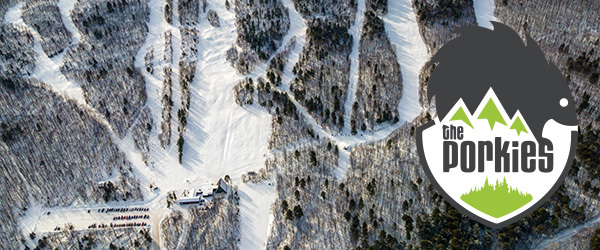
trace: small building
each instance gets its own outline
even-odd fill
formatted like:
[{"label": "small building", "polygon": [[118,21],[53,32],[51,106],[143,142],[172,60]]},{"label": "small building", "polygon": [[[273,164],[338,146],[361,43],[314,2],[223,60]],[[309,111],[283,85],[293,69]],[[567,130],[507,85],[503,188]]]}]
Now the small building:
[{"label": "small building", "polygon": [[216,190],[214,190],[214,192],[215,196],[222,197],[227,197],[230,192],[231,194],[231,188],[222,178],[218,181]]},{"label": "small building", "polygon": [[183,197],[179,199],[178,200],[179,204],[182,205],[196,204],[200,204],[200,197]]}]

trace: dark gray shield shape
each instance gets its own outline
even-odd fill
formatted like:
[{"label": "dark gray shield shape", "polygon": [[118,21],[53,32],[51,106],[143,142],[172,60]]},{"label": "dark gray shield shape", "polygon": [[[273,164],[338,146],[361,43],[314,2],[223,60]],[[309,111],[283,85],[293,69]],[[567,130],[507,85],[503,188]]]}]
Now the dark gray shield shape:
[{"label": "dark gray shield shape", "polygon": [[[473,26],[461,27],[454,32],[460,35],[446,43],[432,58],[430,63],[434,64],[435,68],[430,77],[427,89],[430,104],[435,95],[436,111],[441,121],[461,97],[469,110],[475,110],[491,86],[502,101],[507,113],[511,116],[518,110],[527,120],[532,133],[538,141],[547,139],[542,136],[543,127],[550,118],[563,125],[574,126],[578,125],[573,98],[564,76],[552,63],[547,62],[543,52],[530,36],[526,34],[526,45],[520,36],[508,26],[493,21],[494,30]],[[421,132],[435,124],[433,120],[417,129],[416,137],[418,153],[427,176],[440,194],[458,210],[484,225],[494,228],[504,227],[526,216],[538,208],[552,196],[563,182],[571,167],[577,145],[578,131],[571,131],[571,144],[567,164],[557,181],[548,192],[537,202],[524,212],[498,224],[490,222],[472,213],[460,205],[447,194],[433,176],[429,166],[425,157]],[[568,103],[565,107],[559,104],[561,99],[566,99]]]}]

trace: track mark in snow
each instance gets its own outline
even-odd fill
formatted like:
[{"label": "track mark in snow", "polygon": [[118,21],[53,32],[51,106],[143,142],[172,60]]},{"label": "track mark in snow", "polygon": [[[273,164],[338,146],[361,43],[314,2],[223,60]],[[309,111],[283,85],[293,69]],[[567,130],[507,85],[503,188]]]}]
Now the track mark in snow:
[{"label": "track mark in snow", "polygon": [[478,25],[486,28],[493,29],[493,27],[490,21],[496,21],[496,18],[494,14],[495,9],[495,5],[494,0],[478,0],[473,2],[476,16],[477,23]]},{"label": "track mark in snow", "polygon": [[420,34],[415,14],[410,0],[399,0],[397,1],[389,1],[388,13],[384,18],[385,28],[388,32],[390,41],[394,46],[396,50],[396,55],[400,63],[403,82],[402,97],[398,105],[399,117],[399,124],[410,122],[420,114],[423,109],[419,102],[419,76],[421,68],[427,61],[429,56],[425,45]]}]

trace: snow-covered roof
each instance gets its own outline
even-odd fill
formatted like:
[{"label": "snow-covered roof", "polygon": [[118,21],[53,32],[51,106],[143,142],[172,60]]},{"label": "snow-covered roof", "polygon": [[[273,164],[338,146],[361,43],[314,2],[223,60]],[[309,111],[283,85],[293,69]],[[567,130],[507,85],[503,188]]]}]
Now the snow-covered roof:
[{"label": "snow-covered roof", "polygon": [[200,199],[199,197],[181,197],[183,198],[179,198],[178,201],[180,203],[190,203],[194,202],[195,203],[199,203]]},{"label": "snow-covered roof", "polygon": [[217,184],[218,188],[217,192],[222,192],[229,193],[231,189],[229,185],[221,178],[218,182]]}]

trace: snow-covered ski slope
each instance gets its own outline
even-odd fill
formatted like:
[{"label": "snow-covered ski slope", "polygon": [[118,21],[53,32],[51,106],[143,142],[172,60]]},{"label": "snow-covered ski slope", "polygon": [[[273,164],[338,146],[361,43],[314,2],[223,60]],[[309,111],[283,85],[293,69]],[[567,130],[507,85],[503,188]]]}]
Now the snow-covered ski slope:
[{"label": "snow-covered ski slope", "polygon": [[77,2],[77,0],[59,0],[57,4],[59,8],[62,20],[64,24],[66,29],[70,32],[72,37],[72,41],[71,45],[75,45],[80,43],[81,39],[81,35],[73,22],[71,18],[71,13],[74,8],[74,7]]},{"label": "snow-covered ski slope", "polygon": [[398,107],[400,123],[410,122],[419,115],[423,108],[421,106],[419,102],[419,74],[421,69],[428,59],[429,56],[425,45],[420,34],[415,14],[412,7],[411,1],[405,0],[400,1],[389,1],[388,14],[384,17],[385,27],[388,33],[390,41],[396,48],[396,55],[400,63],[403,83],[402,96]]},{"label": "snow-covered ski slope", "polygon": [[[237,38],[233,8],[229,11],[225,10],[224,1],[212,1],[209,8],[215,9],[219,15],[221,27],[213,28],[204,18],[200,25],[200,36],[198,67],[194,81],[191,85],[192,99],[186,143],[184,150],[184,165],[196,169],[205,174],[208,179],[216,179],[228,174],[239,188],[240,204],[240,248],[245,249],[263,249],[266,239],[269,222],[270,205],[275,189],[265,184],[249,185],[239,183],[241,175],[248,171],[257,171],[264,166],[265,156],[268,152],[268,139],[271,133],[271,115],[257,104],[241,108],[234,100],[233,87],[245,77],[238,74],[225,59],[225,54]],[[266,65],[261,65],[250,77],[262,76]]]},{"label": "snow-covered ski slope", "polygon": [[[274,186],[249,185],[241,184],[240,176],[248,171],[257,171],[264,166],[265,156],[268,151],[267,142],[271,132],[271,116],[267,111],[257,106],[241,107],[234,102],[233,86],[246,77],[236,73],[234,68],[225,59],[226,52],[235,42],[237,36],[235,26],[235,16],[233,8],[226,10],[224,1],[209,1],[207,10],[213,9],[219,14],[220,27],[213,27],[208,23],[205,13],[200,13],[197,29],[199,41],[197,45],[198,55],[194,80],[190,85],[191,97],[188,124],[184,133],[183,163],[179,165],[176,141],[179,135],[177,118],[177,111],[181,106],[181,89],[179,85],[179,63],[181,52],[181,38],[177,4],[176,0],[173,4],[173,25],[168,24],[164,18],[164,0],[151,0],[149,32],[145,43],[136,56],[136,66],[142,70],[145,78],[148,97],[147,105],[150,109],[157,128],[161,120],[163,68],[169,65],[173,67],[173,103],[171,126],[171,143],[165,150],[161,147],[158,138],[159,129],[154,129],[150,136],[151,154],[148,167],[137,157],[132,157],[143,183],[154,183],[162,190],[157,201],[162,200],[168,191],[184,189],[208,183],[213,183],[228,174],[235,185],[239,185],[241,225],[241,244],[250,249],[262,248],[265,242],[269,221],[269,205],[274,193]],[[169,30],[172,32],[173,62],[154,60],[155,71],[152,75],[144,70],[144,57],[149,48],[153,49],[156,57],[162,53],[165,40],[164,33]],[[267,64],[258,67],[250,76],[255,77],[263,75]],[[128,145],[121,145],[132,150],[131,154],[138,154]],[[156,208],[165,210],[163,206],[156,206]],[[155,229],[153,234],[158,235]]]},{"label": "snow-covered ski slope", "polygon": [[271,206],[276,200],[276,187],[274,182],[269,181],[256,184],[247,183],[249,184],[239,184],[240,212],[240,249],[265,249],[273,218],[271,214]]},{"label": "snow-covered ski slope", "polygon": [[264,155],[268,153],[267,143],[270,133],[271,116],[268,112],[257,105],[241,107],[234,100],[233,87],[245,77],[237,74],[234,69],[225,59],[226,52],[235,42],[236,36],[234,12],[226,10],[222,1],[212,1],[209,6],[216,9],[220,16],[221,27],[213,28],[204,18],[199,26],[200,35],[198,67],[194,81],[191,85],[192,95],[188,130],[185,135],[186,139],[186,145],[184,151],[183,165],[196,169],[206,174],[208,178],[217,178],[229,174],[233,180],[238,180],[242,174],[249,170],[258,170],[264,166]]},{"label": "snow-covered ski slope", "polygon": [[494,14],[495,8],[495,4],[494,0],[477,0],[473,2],[476,16],[477,24],[480,26],[485,27],[489,29],[493,29],[493,27],[490,21],[496,21],[496,18]]},{"label": "snow-covered ski slope", "polygon": [[[338,142],[345,150],[340,150],[339,160],[339,166],[335,173],[338,179],[343,179],[350,164],[349,158],[351,146],[358,144],[382,139],[386,137],[392,132],[400,127],[405,123],[410,122],[420,114],[423,109],[419,102],[419,74],[421,69],[428,59],[429,56],[425,45],[420,34],[415,14],[410,1],[406,0],[400,1],[388,1],[388,14],[383,17],[386,30],[391,43],[396,48],[396,55],[401,67],[402,79],[402,96],[398,105],[399,119],[399,123],[392,125],[385,125],[375,132],[366,132],[360,133],[355,136],[341,135],[334,136],[334,140]],[[358,67],[351,67],[351,78],[358,78]],[[349,96],[355,95],[351,86],[349,89]],[[360,15],[360,7],[364,0],[358,2]],[[352,109],[346,102],[346,109]]]},{"label": "snow-covered ski slope", "polygon": [[[273,180],[256,184],[241,184],[238,186],[239,190],[240,204],[240,249],[265,249],[272,222],[271,205],[276,199],[276,184]],[[289,43],[293,39],[295,39],[295,45],[292,49],[289,55],[289,60],[283,70],[289,74],[284,73],[281,80],[286,83],[293,79],[291,72],[301,53],[305,43],[306,25],[303,18],[295,9],[292,0],[282,0],[283,5],[289,10],[290,26],[288,33],[284,36],[282,44],[279,51]],[[260,157],[261,166],[247,165],[249,170],[263,168],[265,157],[267,153],[267,141],[258,140],[256,145],[262,151],[264,147],[265,154]],[[257,67],[254,71],[249,74],[249,77],[264,77],[266,72],[267,62]],[[271,116],[268,115],[262,118],[269,124],[269,131],[265,136],[269,137],[271,132],[270,130]],[[250,112],[257,112],[255,109],[258,105],[243,108]],[[235,28],[235,24],[231,23],[231,27]],[[236,104],[233,100],[229,100],[232,104]],[[232,90],[228,93],[233,96]],[[250,143],[253,138],[248,138]],[[248,131],[251,134],[255,132]]]},{"label": "snow-covered ski slope", "polygon": [[[162,216],[167,215],[171,210],[166,208],[166,193],[172,191],[177,191],[208,183],[213,183],[228,174],[239,189],[241,234],[240,245],[241,249],[260,249],[265,247],[272,219],[270,207],[276,198],[276,184],[273,180],[255,184],[241,184],[241,175],[249,171],[257,171],[262,167],[269,152],[267,143],[271,133],[271,115],[263,108],[256,105],[241,107],[234,102],[233,87],[245,77],[264,77],[268,61],[257,66],[254,71],[246,75],[238,74],[225,58],[226,51],[234,44],[237,36],[234,9],[226,10],[224,1],[208,1],[207,10],[215,10],[218,14],[221,26],[213,27],[207,22],[205,13],[200,12],[199,23],[195,28],[199,31],[198,55],[194,80],[190,85],[191,99],[187,128],[184,133],[185,138],[183,163],[179,165],[176,141],[179,134],[178,130],[177,112],[181,107],[181,91],[179,83],[179,62],[182,50],[177,0],[173,1],[173,24],[168,24],[164,18],[165,0],[149,0],[150,16],[146,40],[136,55],[135,65],[141,72],[146,82],[147,100],[145,107],[150,109],[154,124],[149,136],[150,156],[146,165],[134,145],[134,139],[129,131],[124,139],[113,138],[132,163],[134,173],[138,178],[146,200],[136,202],[152,209],[151,232],[160,247],[159,224]],[[342,134],[331,134],[317,124],[302,105],[293,100],[299,110],[320,137],[334,141],[340,147],[339,166],[335,176],[342,180],[350,164],[349,160],[351,147],[358,144],[383,139],[405,123],[413,120],[422,110],[418,100],[418,74],[428,57],[426,48],[421,38],[410,1],[389,1],[389,13],[383,17],[390,41],[396,48],[397,57],[401,66],[403,82],[402,98],[399,103],[399,114],[400,122],[394,125],[383,125],[376,132],[360,133],[353,136],[349,134],[349,118],[358,80],[359,46],[364,17],[365,1],[359,0],[356,19],[350,31],[353,36],[349,93],[345,103],[347,120]],[[285,7],[289,9],[290,29],[284,38],[280,50],[292,39],[297,39],[284,68],[281,89],[289,93],[289,84],[295,76],[291,71],[298,61],[306,40],[306,22],[295,9],[291,0],[282,0]],[[171,144],[163,150],[159,140],[162,107],[163,69],[168,66],[173,68]],[[65,91],[61,84],[68,84],[82,93],[78,85],[65,79],[58,68],[62,63],[62,54],[51,59],[47,58],[36,40],[36,51],[40,58],[37,64],[48,67],[47,72],[36,68],[36,76],[51,85],[56,92]],[[81,35],[69,17],[76,2],[72,0],[60,0],[58,4],[65,26],[73,35],[72,47],[81,41]],[[172,32],[173,61],[166,61],[162,58],[167,30]],[[21,5],[15,7],[8,12],[5,20],[25,27],[20,14]],[[145,55],[150,48],[154,51],[153,74],[145,71]],[[66,97],[84,102],[82,95],[76,95],[67,88]],[[135,203],[118,202],[107,206],[112,207],[129,206]],[[91,204],[74,207],[77,211],[99,206]],[[160,188],[152,193],[147,188],[151,184]],[[33,221],[40,216],[32,214],[29,219]],[[53,228],[48,224],[42,224],[39,228]]]}]

